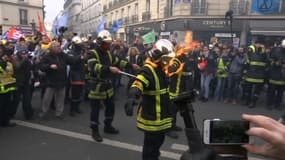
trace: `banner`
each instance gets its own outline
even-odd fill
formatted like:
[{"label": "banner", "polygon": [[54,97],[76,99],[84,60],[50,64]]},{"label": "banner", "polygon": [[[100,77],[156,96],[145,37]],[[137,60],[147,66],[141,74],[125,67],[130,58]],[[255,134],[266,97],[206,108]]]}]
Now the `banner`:
[{"label": "banner", "polygon": [[18,30],[13,26],[11,27],[10,28],[7,35],[7,39],[10,39],[17,40],[22,37],[26,38],[25,37],[25,35],[21,32],[23,31]]},{"label": "banner", "polygon": [[251,11],[252,13],[267,14],[275,14],[280,12],[280,8],[281,0],[252,0],[252,4]]},{"label": "banner", "polygon": [[142,36],[143,42],[143,44],[148,44],[153,43],[157,40],[155,39],[156,33],[153,31],[150,32]]}]

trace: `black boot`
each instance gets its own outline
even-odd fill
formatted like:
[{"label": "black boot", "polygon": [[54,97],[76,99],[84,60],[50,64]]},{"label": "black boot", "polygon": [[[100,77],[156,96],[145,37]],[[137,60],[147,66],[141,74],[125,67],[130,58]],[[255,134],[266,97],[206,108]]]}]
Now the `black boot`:
[{"label": "black boot", "polygon": [[119,130],[118,130],[112,126],[112,124],[113,118],[106,118],[104,121],[104,133],[114,134],[118,134],[119,132]]},{"label": "black boot", "polygon": [[103,139],[99,133],[98,129],[92,129],[92,138],[97,142],[102,142],[103,140]]},{"label": "black boot", "polygon": [[179,137],[177,133],[173,130],[170,130],[166,132],[166,136],[167,136],[174,139],[178,139]]},{"label": "black boot", "polygon": [[118,134],[119,132],[119,130],[115,128],[111,125],[105,125],[104,128],[104,133],[114,134]]},{"label": "black boot", "polygon": [[75,111],[76,107],[76,103],[75,102],[71,102],[70,105],[70,114],[68,114],[72,117],[75,117],[76,115]]},{"label": "black boot", "polygon": [[79,114],[83,113],[81,109],[80,108],[80,102],[77,102],[75,108],[75,112]]}]

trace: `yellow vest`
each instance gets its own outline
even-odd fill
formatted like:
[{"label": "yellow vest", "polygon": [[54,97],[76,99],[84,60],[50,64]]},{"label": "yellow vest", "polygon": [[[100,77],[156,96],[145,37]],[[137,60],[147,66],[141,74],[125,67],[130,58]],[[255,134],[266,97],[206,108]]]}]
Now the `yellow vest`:
[{"label": "yellow vest", "polygon": [[12,63],[8,62],[7,61],[7,66],[4,70],[0,65],[0,94],[4,94],[9,92],[12,91],[16,90],[16,79],[12,76],[14,72],[13,70],[13,66]]}]

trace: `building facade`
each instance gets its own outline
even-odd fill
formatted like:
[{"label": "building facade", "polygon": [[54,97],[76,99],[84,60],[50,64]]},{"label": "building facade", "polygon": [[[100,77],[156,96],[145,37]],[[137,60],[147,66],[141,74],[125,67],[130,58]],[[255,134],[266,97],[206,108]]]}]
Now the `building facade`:
[{"label": "building facade", "polygon": [[30,34],[32,33],[33,25],[37,30],[38,26],[38,15],[40,16],[43,21],[44,13],[44,7],[43,0],[0,0],[0,29],[2,29],[2,33],[0,32],[1,34],[5,32],[12,26],[14,26],[21,29],[25,34]]},{"label": "building facade", "polygon": [[[285,14],[285,3],[281,0],[277,1],[278,9],[276,6],[272,1],[240,0],[107,0],[102,1],[103,9],[103,13],[107,18],[105,27],[111,31],[115,22],[120,21],[120,26],[116,33],[116,37],[127,41],[131,44],[133,40],[153,30],[158,33],[158,36],[162,38],[179,39],[184,36],[187,31],[192,31],[194,40],[199,40],[209,42],[211,37],[218,37],[219,40],[229,42],[234,38],[235,43],[243,44],[250,43],[249,41],[258,36],[270,37],[270,39],[279,38],[285,36],[285,29],[279,26],[284,26]],[[229,17],[225,18],[225,13],[230,10],[233,10],[232,19]],[[269,8],[275,6],[275,9]]]},{"label": "building facade", "polygon": [[82,10],[80,16],[80,21],[81,25],[80,26],[81,30],[81,34],[86,36],[88,34],[94,34],[96,33],[96,29],[102,19],[103,7],[102,3],[104,3],[104,0],[81,0]]},{"label": "building facade", "polygon": [[81,21],[80,16],[82,7],[81,2],[81,0],[65,0],[64,5],[64,12],[68,13],[68,18],[67,22],[68,27],[67,27],[69,32],[76,33],[80,33],[81,31]]}]

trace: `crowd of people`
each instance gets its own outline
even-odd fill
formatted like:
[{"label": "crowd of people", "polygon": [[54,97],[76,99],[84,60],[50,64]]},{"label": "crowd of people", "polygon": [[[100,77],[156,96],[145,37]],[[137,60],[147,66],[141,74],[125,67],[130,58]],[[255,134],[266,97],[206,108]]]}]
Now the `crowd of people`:
[{"label": "crowd of people", "polygon": [[[154,100],[148,96],[153,96],[157,86],[156,80],[163,84],[159,88],[161,96],[169,92],[169,96],[161,104],[163,108],[168,101],[185,91],[199,90],[199,100],[206,102],[210,100],[234,104],[240,103],[254,109],[262,92],[266,92],[266,108],[270,110],[275,109],[281,110],[285,81],[285,40],[278,42],[273,46],[266,46],[264,40],[257,40],[253,45],[236,48],[227,44],[217,43],[205,44],[201,42],[194,44],[190,50],[185,49],[189,44],[180,45],[173,41],[169,43],[159,39],[154,47],[148,44],[144,45],[142,40],[138,39],[133,45],[129,46],[118,40],[114,42],[111,35],[107,30],[99,33],[97,38],[81,38],[75,34],[72,38],[66,39],[60,38],[51,40],[47,35],[43,35],[25,38],[21,37],[18,41],[6,40],[0,41],[0,76],[1,80],[0,97],[0,125],[4,127],[15,126],[10,120],[16,115],[18,105],[22,102],[24,116],[26,120],[31,120],[36,117],[32,102],[33,93],[36,87],[41,88],[41,110],[38,116],[44,120],[50,108],[55,109],[55,117],[62,120],[65,116],[63,112],[65,108],[65,101],[68,99],[70,105],[68,114],[73,117],[81,113],[80,105],[83,99],[88,97],[91,107],[90,120],[90,126],[94,140],[98,142],[104,141],[99,132],[99,112],[101,104],[105,106],[104,133],[118,134],[119,130],[112,125],[115,112],[114,94],[122,82],[120,74],[122,70],[137,76],[138,81],[130,79],[127,86],[129,97],[137,98],[141,96],[151,99],[141,102],[147,104]],[[151,120],[143,119],[144,114],[149,114],[142,111],[138,126],[141,130],[145,131],[144,151],[143,158],[148,160],[148,156],[154,154],[159,157],[158,151],[164,140],[164,135],[157,134],[153,135],[154,129],[150,126]],[[247,134],[257,136],[267,136],[263,139],[273,143],[270,154],[264,147],[260,149],[250,145],[243,146],[251,152],[273,157],[280,157],[282,153],[273,155],[283,149],[274,148],[275,143],[281,145],[283,144],[269,139],[267,135],[260,134],[258,129],[250,129]],[[183,66],[180,76],[174,77],[169,83],[163,79],[164,75],[158,77],[153,73],[162,74],[156,67],[158,63],[172,63],[179,65],[167,66],[168,76],[180,69],[175,67]],[[175,123],[177,110],[160,121],[155,121],[155,128],[159,124],[163,129],[158,132],[170,129],[181,130]],[[264,126],[260,121],[270,120],[266,117],[256,117],[243,114],[243,118],[270,130],[272,126]],[[165,53],[169,54],[171,46],[176,54],[181,51],[183,55],[176,58],[174,62],[161,59]],[[132,107],[127,108],[127,114],[132,115]],[[153,150],[149,149],[158,141],[160,141]],[[274,126],[281,124],[270,119]],[[282,135],[284,140],[284,131],[280,131]],[[133,100],[126,103],[134,104]],[[278,140],[283,139],[275,135]],[[181,76],[185,78],[180,81]],[[153,81],[149,81],[151,76]],[[183,87],[183,91],[178,89]],[[167,108],[164,113],[168,112]]]}]

